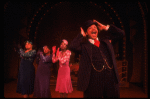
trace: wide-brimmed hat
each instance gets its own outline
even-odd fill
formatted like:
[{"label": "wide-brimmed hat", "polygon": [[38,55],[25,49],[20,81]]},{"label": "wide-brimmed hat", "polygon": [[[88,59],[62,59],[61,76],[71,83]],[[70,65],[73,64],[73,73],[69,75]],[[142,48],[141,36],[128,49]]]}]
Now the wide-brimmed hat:
[{"label": "wide-brimmed hat", "polygon": [[82,27],[85,32],[87,31],[88,27],[89,27],[94,24],[97,26],[98,25],[97,22],[93,22],[92,20],[89,20],[85,22]]}]

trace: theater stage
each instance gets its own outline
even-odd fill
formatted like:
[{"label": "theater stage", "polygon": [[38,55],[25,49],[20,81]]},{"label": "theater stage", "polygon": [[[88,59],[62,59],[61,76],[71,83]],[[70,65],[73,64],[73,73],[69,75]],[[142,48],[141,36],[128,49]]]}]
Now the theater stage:
[{"label": "theater stage", "polygon": [[[120,97],[123,98],[145,98],[149,97],[141,90],[143,89],[135,85],[130,83],[129,86],[129,88],[125,88],[121,87],[120,90]],[[7,98],[22,98],[24,97],[20,94],[16,93],[17,81],[18,80],[16,80],[6,83],[4,83],[4,97]],[[76,90],[77,87],[75,86],[73,86],[73,90],[74,89],[72,93],[68,94],[68,98],[83,98],[83,92],[79,91]],[[60,98],[60,96],[58,92],[55,92],[55,85],[53,84],[51,84],[50,87],[52,98]],[[33,94],[32,94],[28,97],[33,98]]]}]

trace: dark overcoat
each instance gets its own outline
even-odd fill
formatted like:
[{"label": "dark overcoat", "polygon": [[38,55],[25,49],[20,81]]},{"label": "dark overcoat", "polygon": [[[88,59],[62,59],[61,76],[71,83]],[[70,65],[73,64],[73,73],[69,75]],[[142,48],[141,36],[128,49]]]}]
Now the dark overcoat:
[{"label": "dark overcoat", "polygon": [[[74,38],[69,47],[70,50],[76,53],[79,53],[81,55],[79,65],[78,78],[77,85],[77,89],[80,91],[85,91],[88,87],[90,79],[91,69],[92,68],[93,68],[91,63],[92,53],[92,49],[91,45],[88,41],[88,40],[85,42],[83,42],[83,39],[85,39],[82,35],[81,33],[77,35],[78,36]],[[119,85],[119,76],[117,67],[116,62],[115,56],[112,44],[108,41],[110,40],[119,39],[117,38],[122,38],[125,34],[125,32],[117,27],[113,25],[110,25],[109,29],[105,32],[105,34],[103,38],[100,37],[100,41],[102,41],[106,43],[107,47],[109,50],[112,60],[114,68],[113,67],[115,74],[116,82],[116,86],[117,88],[119,87],[118,83]]]}]

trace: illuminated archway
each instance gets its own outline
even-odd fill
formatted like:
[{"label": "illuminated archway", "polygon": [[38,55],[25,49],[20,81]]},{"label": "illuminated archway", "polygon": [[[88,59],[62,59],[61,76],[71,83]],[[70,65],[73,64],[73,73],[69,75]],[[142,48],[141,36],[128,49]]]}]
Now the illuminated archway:
[{"label": "illuminated archway", "polygon": [[[29,34],[33,33],[31,34],[34,34],[34,41],[36,41],[37,36],[37,32],[40,24],[43,19],[43,17],[50,11],[48,10],[53,10],[54,7],[58,7],[57,6],[62,4],[66,2],[60,2],[56,4],[51,5],[49,2],[45,2],[36,12],[33,17],[31,21],[27,31],[28,37],[28,39],[29,37],[30,39]],[[125,31],[124,26],[119,15],[115,9],[108,3],[106,2],[99,4],[97,4],[93,2],[87,2],[91,5],[93,5],[100,8],[103,12],[108,13],[105,15],[109,16],[109,19],[113,21],[112,24],[113,24],[117,25],[116,24]],[[122,58],[125,59],[126,57],[126,37],[124,37],[123,40],[123,47],[122,52],[123,50],[122,54],[123,52]]]}]

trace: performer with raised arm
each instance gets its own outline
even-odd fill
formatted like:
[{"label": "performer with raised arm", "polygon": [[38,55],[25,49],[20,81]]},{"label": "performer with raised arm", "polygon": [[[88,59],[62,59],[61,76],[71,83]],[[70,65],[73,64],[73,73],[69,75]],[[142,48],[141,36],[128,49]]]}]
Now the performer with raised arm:
[{"label": "performer with raised arm", "polygon": [[[84,97],[87,98],[87,97],[92,98],[97,97],[110,98],[108,97],[118,98],[120,97],[119,84],[119,77],[117,68],[116,63],[115,56],[112,44],[111,45],[110,40],[121,38],[125,35],[124,31],[120,29],[113,25],[104,25],[99,22],[95,20],[87,20],[83,26],[84,27],[80,27],[81,31],[81,33],[77,35],[71,43],[69,48],[76,53],[78,53],[81,55],[80,58],[79,69],[78,74],[77,89],[84,92]],[[102,29],[106,31],[104,37],[98,37],[98,35]]]},{"label": "performer with raised arm", "polygon": [[52,55],[50,53],[50,48],[48,46],[44,46],[43,48],[43,52],[39,50],[37,53],[36,61],[38,65],[37,71],[35,77],[34,92],[34,97],[41,98],[51,98],[50,85],[50,77],[51,73],[50,71],[50,67],[52,64]]},{"label": "performer with raised arm", "polygon": [[25,50],[24,50],[19,46],[18,45],[19,49],[17,50],[18,49],[14,49],[20,54],[21,60],[19,70],[18,77],[17,88],[16,92],[19,93],[21,93],[22,94],[24,98],[28,98],[30,93],[31,94],[32,94],[34,90],[34,83],[35,73],[35,69],[33,65],[34,60],[36,55],[36,50],[32,49],[33,45],[32,41],[27,40],[25,43]]},{"label": "performer with raised arm", "polygon": [[[57,52],[56,51],[56,47],[57,46],[53,46],[52,51],[53,49],[53,54],[52,59],[53,63],[54,63],[59,60],[59,68],[57,78],[56,88],[55,91],[59,91],[61,99],[62,98],[67,98],[68,93],[71,93],[73,91],[71,79],[70,72],[69,62],[70,60],[71,51],[67,50],[68,41],[64,39],[63,39],[61,44],[60,47],[61,51],[60,52],[58,47]],[[55,55],[55,51],[56,53],[56,57]]]}]

